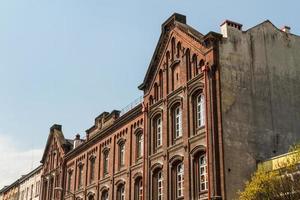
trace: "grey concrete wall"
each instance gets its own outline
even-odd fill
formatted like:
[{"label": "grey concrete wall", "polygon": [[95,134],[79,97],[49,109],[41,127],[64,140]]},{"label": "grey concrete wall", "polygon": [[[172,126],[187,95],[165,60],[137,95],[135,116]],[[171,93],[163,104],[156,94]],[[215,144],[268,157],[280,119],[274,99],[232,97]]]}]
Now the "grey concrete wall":
[{"label": "grey concrete wall", "polygon": [[300,37],[282,32],[275,27],[268,21],[267,21],[245,32],[242,32],[233,28],[229,29],[228,38],[224,38],[220,45],[221,86],[223,131],[225,162],[225,179],[227,195],[227,200],[235,199],[237,191],[243,189],[244,183],[256,169],[257,162],[276,155],[287,152],[290,145],[300,140]]}]

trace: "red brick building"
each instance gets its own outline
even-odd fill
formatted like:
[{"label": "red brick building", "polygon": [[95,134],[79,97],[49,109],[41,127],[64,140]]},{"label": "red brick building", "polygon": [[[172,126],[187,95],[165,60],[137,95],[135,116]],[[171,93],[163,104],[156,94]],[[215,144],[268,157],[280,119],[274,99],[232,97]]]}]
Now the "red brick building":
[{"label": "red brick building", "polygon": [[[249,56],[245,52],[247,48],[252,51],[263,48],[255,45],[250,48],[243,47],[243,41],[252,40],[253,44],[262,43],[258,40],[265,33],[281,38],[286,37],[298,41],[299,38],[276,28],[268,21],[244,32],[241,31],[242,24],[226,21],[222,25],[222,34],[211,32],[204,35],[187,25],[185,16],[174,13],[162,26],[161,35],[142,84],[138,88],[144,92],[142,101],[124,114],[119,111],[104,112],[96,118],[94,126],[86,130],[86,139],[82,140],[78,134],[74,140],[65,140],[60,125],[55,125],[51,128],[43,159],[43,173],[42,200],[54,199],[121,200],[128,199],[132,200],[193,199],[201,200],[208,199],[232,199],[236,197],[236,192],[243,187],[243,182],[249,178],[259,160],[284,151],[294,141],[300,137],[294,133],[288,138],[279,139],[274,147],[274,134],[262,134],[269,123],[253,122],[254,117],[247,114],[244,108],[253,109],[266,109],[269,105],[254,104],[264,98],[258,95],[249,97],[248,88],[256,84],[246,70]],[[249,61],[264,59],[252,52],[253,59]],[[292,130],[300,130],[300,126],[295,123]],[[298,59],[296,54],[290,53],[288,55]],[[268,113],[261,120],[269,119]],[[295,112],[298,117],[300,112],[296,108]],[[263,84],[256,87],[268,88]],[[237,66],[244,66],[241,72]],[[293,48],[300,47],[297,42]],[[293,85],[298,88],[300,83]],[[263,27],[266,31],[260,32]],[[249,104],[248,99],[253,99]],[[241,136],[241,131],[246,134]]]}]

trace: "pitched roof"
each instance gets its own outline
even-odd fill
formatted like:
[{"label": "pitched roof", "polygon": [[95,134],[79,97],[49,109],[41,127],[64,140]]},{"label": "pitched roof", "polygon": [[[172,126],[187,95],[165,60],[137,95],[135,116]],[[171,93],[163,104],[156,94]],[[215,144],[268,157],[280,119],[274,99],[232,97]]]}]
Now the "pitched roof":
[{"label": "pitched roof", "polygon": [[190,26],[186,24],[186,16],[176,13],[175,13],[165,21],[162,25],[162,31],[160,36],[158,42],[151,60],[147,71],[142,84],[137,87],[141,90],[145,89],[147,85],[148,80],[156,70],[157,66],[157,62],[159,62],[161,54],[164,49],[165,45],[166,45],[164,41],[168,39],[168,34],[171,29],[175,27],[177,27],[195,39],[200,41],[200,40],[203,36],[203,34],[202,34]]},{"label": "pitched roof", "polygon": [[41,163],[44,163],[47,153],[48,149],[53,137],[56,136],[59,142],[65,153],[67,153],[72,147],[73,149],[73,145],[70,140],[65,139],[65,138],[62,131],[62,126],[57,124],[55,124],[50,128],[50,132],[47,141],[46,145],[42,158]]}]

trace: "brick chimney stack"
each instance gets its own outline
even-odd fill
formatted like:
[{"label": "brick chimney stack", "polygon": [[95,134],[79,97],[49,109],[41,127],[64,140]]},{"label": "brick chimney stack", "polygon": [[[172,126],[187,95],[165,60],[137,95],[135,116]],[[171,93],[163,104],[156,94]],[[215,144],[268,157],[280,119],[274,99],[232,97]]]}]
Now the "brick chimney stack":
[{"label": "brick chimney stack", "polygon": [[242,31],[242,27],[243,25],[239,23],[228,20],[226,20],[220,25],[221,31],[221,35],[222,33],[223,37],[227,38],[231,33],[235,32],[239,31],[238,32]]},{"label": "brick chimney stack", "polygon": [[290,33],[291,28],[288,26],[285,26],[281,29],[283,32]]},{"label": "brick chimney stack", "polygon": [[80,134],[76,134],[74,141],[74,149],[78,147],[81,143]]}]

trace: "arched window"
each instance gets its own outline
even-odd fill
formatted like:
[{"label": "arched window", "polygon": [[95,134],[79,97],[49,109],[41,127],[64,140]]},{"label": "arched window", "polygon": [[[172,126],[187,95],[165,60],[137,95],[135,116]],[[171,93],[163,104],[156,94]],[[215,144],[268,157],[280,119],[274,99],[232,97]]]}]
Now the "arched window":
[{"label": "arched window", "polygon": [[125,200],[125,185],[124,184],[120,184],[117,188],[117,200]]},{"label": "arched window", "polygon": [[90,184],[94,182],[95,178],[95,159],[96,159],[94,156],[90,158],[90,178],[89,176],[90,179],[89,180]]},{"label": "arched window", "polygon": [[154,148],[154,152],[156,152],[156,151],[162,144],[162,120],[161,115],[156,115],[158,116],[154,117],[153,122],[153,136],[154,142],[153,140],[154,145],[153,143]]},{"label": "arched window", "polygon": [[196,120],[197,128],[199,128],[205,125],[205,109],[204,109],[205,107],[204,96],[203,94],[199,94],[196,98]]},{"label": "arched window", "polygon": [[109,157],[109,150],[105,150],[104,152],[103,150],[103,174],[104,178],[108,173],[108,169]]},{"label": "arched window", "polygon": [[182,135],[182,111],[180,105],[181,104],[176,104],[178,105],[175,105],[172,111],[173,124],[173,128],[174,136],[175,139],[181,137]]},{"label": "arched window", "polygon": [[136,135],[136,158],[137,160],[141,158],[143,155],[143,135],[142,131],[139,131]]},{"label": "arched window", "polygon": [[89,195],[88,200],[94,200],[94,195]]},{"label": "arched window", "polygon": [[135,181],[135,186],[134,191],[135,189],[134,199],[137,200],[142,200],[143,198],[143,188],[142,177],[138,177]]},{"label": "arched window", "polygon": [[154,171],[152,179],[152,199],[157,200],[163,200],[163,178],[162,169],[158,169]]},{"label": "arched window", "polygon": [[101,199],[102,200],[109,200],[109,195],[107,190],[105,190],[102,192]]},{"label": "arched window", "polygon": [[123,141],[119,143],[119,168],[122,168],[125,164],[125,144]]}]

